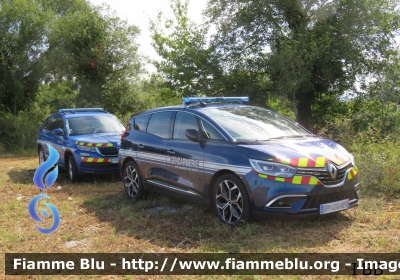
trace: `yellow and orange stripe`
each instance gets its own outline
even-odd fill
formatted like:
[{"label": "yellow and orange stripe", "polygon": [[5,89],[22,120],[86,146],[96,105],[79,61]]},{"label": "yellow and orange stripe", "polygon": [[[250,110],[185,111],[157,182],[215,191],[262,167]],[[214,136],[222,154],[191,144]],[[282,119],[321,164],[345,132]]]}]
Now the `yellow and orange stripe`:
[{"label": "yellow and orange stripe", "polygon": [[111,162],[111,158],[100,158],[86,157],[82,157],[81,156],[82,162],[86,162],[101,163],[107,163]]},{"label": "yellow and orange stripe", "polygon": [[77,140],[76,145],[82,146],[95,147],[108,147],[115,146],[111,143],[98,143],[82,142],[78,142]]},{"label": "yellow and orange stripe", "polygon": [[347,156],[337,154],[333,156],[322,157],[310,158],[294,158],[290,159],[276,158],[272,158],[268,159],[269,161],[290,165],[294,167],[315,168],[321,168],[325,167],[326,162],[331,161],[338,165],[341,165],[346,162],[350,160],[351,159]]}]

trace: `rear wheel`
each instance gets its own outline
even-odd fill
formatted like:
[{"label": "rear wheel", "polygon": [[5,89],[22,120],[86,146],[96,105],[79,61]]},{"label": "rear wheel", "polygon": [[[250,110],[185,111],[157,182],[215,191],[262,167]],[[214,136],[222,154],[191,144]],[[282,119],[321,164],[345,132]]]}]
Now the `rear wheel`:
[{"label": "rear wheel", "polygon": [[68,158],[68,172],[69,178],[72,183],[79,181],[80,177],[80,175],[77,169],[74,157],[72,156],[74,155],[69,155]]},{"label": "rear wheel", "polygon": [[44,161],[45,163],[45,158],[43,149],[41,146],[38,151],[39,163],[40,166]]},{"label": "rear wheel", "polygon": [[142,197],[144,193],[141,176],[140,175],[139,170],[137,166],[134,161],[129,161],[124,167],[123,177],[124,183],[125,192],[129,199],[134,200],[134,201],[138,200]]},{"label": "rear wheel", "polygon": [[227,224],[234,225],[238,225],[242,223],[250,220],[251,215],[249,207],[249,201],[247,193],[241,181],[237,177],[232,174],[224,174],[217,180],[214,186],[213,195],[213,204],[215,211],[217,215],[221,221]]}]

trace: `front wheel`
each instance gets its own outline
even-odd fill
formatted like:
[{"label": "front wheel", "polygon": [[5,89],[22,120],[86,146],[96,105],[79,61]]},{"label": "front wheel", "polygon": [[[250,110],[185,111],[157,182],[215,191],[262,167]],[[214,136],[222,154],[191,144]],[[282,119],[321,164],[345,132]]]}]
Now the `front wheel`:
[{"label": "front wheel", "polygon": [[72,183],[79,181],[80,177],[80,175],[77,169],[74,157],[72,156],[74,155],[69,155],[68,158],[68,172],[69,178]]},{"label": "front wheel", "polygon": [[38,151],[39,163],[40,166],[44,161],[45,163],[45,158],[43,148],[40,147]]},{"label": "front wheel", "polygon": [[142,197],[144,192],[143,188],[142,181],[137,165],[133,161],[129,161],[124,167],[124,170],[123,175],[125,192],[129,199],[134,200],[134,201],[138,200]]},{"label": "front wheel", "polygon": [[237,177],[232,174],[223,174],[217,181],[214,186],[213,193],[213,203],[214,209],[217,215],[221,221],[227,224],[234,225],[238,225],[242,223],[250,220],[251,213],[250,213],[248,196],[243,184]]}]

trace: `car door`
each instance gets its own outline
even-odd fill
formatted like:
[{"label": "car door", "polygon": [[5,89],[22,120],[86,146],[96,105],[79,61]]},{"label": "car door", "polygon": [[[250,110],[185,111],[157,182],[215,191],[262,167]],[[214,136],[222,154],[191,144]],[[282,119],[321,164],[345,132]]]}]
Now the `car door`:
[{"label": "car door", "polygon": [[202,142],[192,141],[187,138],[185,134],[186,129],[194,129],[199,131],[198,121],[196,116],[192,113],[181,111],[176,112],[172,137],[167,144],[167,160],[168,182],[172,191],[192,196],[202,196],[204,183],[203,167],[204,157],[204,147]]},{"label": "car door", "polygon": [[135,141],[137,153],[137,157],[139,165],[139,169],[142,177],[145,181],[153,186],[166,188],[168,185],[168,175],[166,172],[166,161],[167,153],[166,148],[167,142],[171,135],[171,125],[175,111],[163,111],[154,113],[151,115],[147,125],[146,133],[139,133]]},{"label": "car door", "polygon": [[[51,144],[54,149],[59,153],[59,159],[58,163],[62,165],[64,164],[64,158],[63,154],[65,141],[66,134],[65,136],[65,128],[63,117],[55,115],[57,116],[51,116],[45,126],[43,130],[44,139],[46,144],[45,146],[44,144],[44,152],[46,156],[46,159],[49,155],[49,150],[47,144]],[[62,129],[64,133],[63,132],[64,135],[54,135],[53,131],[58,128]]]}]

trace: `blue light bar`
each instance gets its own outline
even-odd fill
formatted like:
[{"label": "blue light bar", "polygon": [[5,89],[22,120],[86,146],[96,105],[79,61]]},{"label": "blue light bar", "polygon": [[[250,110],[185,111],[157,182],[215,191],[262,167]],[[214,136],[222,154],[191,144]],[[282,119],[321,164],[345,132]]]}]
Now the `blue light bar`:
[{"label": "blue light bar", "polygon": [[209,103],[220,102],[225,103],[236,102],[240,102],[244,103],[249,101],[249,97],[198,97],[185,97],[187,98],[182,98],[183,105],[186,106],[193,103],[202,103],[200,102]]},{"label": "blue light bar", "polygon": [[69,109],[59,109],[60,114],[61,113],[72,112],[93,112],[104,111],[104,108],[73,108]]}]

